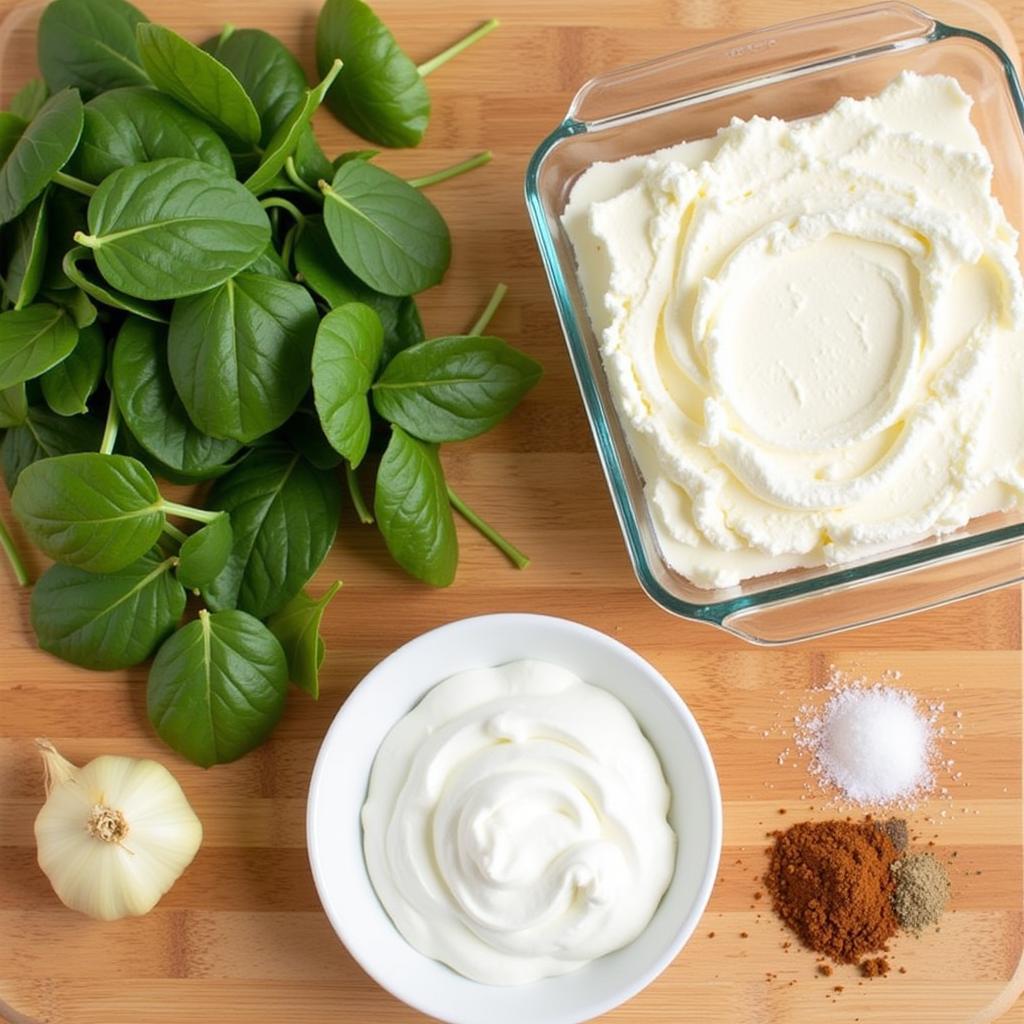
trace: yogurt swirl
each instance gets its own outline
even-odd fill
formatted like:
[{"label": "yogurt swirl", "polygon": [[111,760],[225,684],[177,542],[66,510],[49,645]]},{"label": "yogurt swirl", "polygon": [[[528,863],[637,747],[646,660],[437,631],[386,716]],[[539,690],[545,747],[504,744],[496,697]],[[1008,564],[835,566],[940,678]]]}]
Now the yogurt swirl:
[{"label": "yogurt swirl", "polygon": [[648,923],[674,874],[676,838],[666,819],[670,796],[658,758],[626,708],[616,698],[561,668],[542,662],[525,661],[458,674],[439,684],[391,730],[377,753],[362,814],[365,860],[377,895],[403,936],[420,951],[474,980],[497,985],[520,984],[573,970],[632,941]]},{"label": "yogurt swirl", "polygon": [[646,484],[646,493],[667,560],[700,587],[729,587],[749,576],[799,566],[842,563],[960,527],[975,515],[1018,507],[1024,499],[1024,284],[1017,255],[1017,236],[992,193],[993,165],[970,120],[971,100],[952,78],[905,73],[875,98],[840,100],[830,112],[807,121],[737,120],[713,138],[589,169],[576,184],[564,217],[616,402]]}]

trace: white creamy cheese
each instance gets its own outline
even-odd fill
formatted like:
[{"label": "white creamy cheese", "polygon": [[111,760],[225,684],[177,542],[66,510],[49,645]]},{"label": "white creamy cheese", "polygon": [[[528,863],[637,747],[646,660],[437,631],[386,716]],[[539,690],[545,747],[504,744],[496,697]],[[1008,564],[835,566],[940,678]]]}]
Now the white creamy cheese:
[{"label": "white creamy cheese", "polygon": [[970,120],[972,101],[953,78],[904,73],[875,98],[840,100],[830,112],[806,121],[735,120],[716,137],[589,168],[576,183],[563,217],[619,414],[641,473],[658,535],[668,564],[702,588],[729,587],[748,577],[800,566],[842,563],[958,528],[975,516],[1024,503],[1024,293],[1015,232],[991,192],[992,162]]},{"label": "white creamy cheese", "polygon": [[458,674],[438,685],[388,733],[377,754],[362,815],[365,860],[376,893],[400,932],[418,950],[472,979],[495,985],[520,984],[567,972],[631,942],[646,927],[673,875],[677,840],[666,819],[671,797],[657,757],[627,708],[612,695],[549,663],[523,661]]}]

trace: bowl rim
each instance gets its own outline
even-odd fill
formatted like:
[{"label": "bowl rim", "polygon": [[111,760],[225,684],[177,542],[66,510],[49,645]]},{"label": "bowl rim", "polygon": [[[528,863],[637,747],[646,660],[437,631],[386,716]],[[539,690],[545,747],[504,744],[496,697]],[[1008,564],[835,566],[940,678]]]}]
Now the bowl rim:
[{"label": "bowl rim", "polygon": [[[337,711],[321,743],[312,772],[307,795],[306,828],[307,855],[320,903],[338,938],[365,973],[391,995],[424,1014],[456,1023],[461,1018],[438,1015],[447,1011],[433,1003],[413,986],[403,986],[377,968],[377,963],[360,944],[358,923],[345,920],[325,896],[327,872],[319,857],[316,823],[327,780],[329,750],[350,721],[359,717],[362,707],[383,689],[378,685],[398,662],[416,654],[417,650],[447,639],[450,643],[467,630],[498,628],[504,631],[539,629],[556,630],[572,637],[572,641],[614,650],[631,664],[637,675],[666,698],[691,743],[701,767],[700,787],[707,793],[709,816],[708,858],[694,900],[657,957],[611,997],[584,1004],[570,1014],[548,1017],[530,1024],[579,1024],[609,1011],[635,996],[657,978],[680,953],[701,920],[716,881],[723,842],[723,806],[718,774],[706,737],[684,699],[654,666],[629,646],[601,631],[569,618],[527,612],[501,612],[472,616],[448,622],[411,638],[380,661],[359,681]],[[424,681],[415,698],[417,703],[431,688],[461,668],[454,667],[449,673]],[[389,729],[411,708],[397,707]],[[484,986],[499,994],[510,991],[502,986]],[[433,961],[410,944],[409,948],[426,961]],[[368,876],[366,880],[375,901],[380,902]],[[366,773],[368,779],[372,766],[372,759]],[[654,746],[660,761],[663,754]],[[480,985],[467,978],[466,984]]]},{"label": "bowl rim", "polygon": [[[727,84],[618,116],[602,116],[590,122],[576,115],[581,101],[597,82],[629,74],[640,74],[707,51],[757,44],[765,38],[891,9],[920,17],[930,23],[931,30],[913,38],[918,46],[957,38],[973,41],[991,52],[1002,71],[1015,114],[1024,131],[1024,89],[1013,58],[1001,44],[982,32],[949,23],[904,0],[883,0],[764,26],[607,71],[584,82],[573,97],[563,121],[537,146],[528,163],[523,184],[528,213],[601,466],[634,574],[648,597],[665,610],[682,618],[710,623],[749,642],[769,646],[814,638],[899,616],[1021,581],[1022,572],[991,584],[873,618],[844,623],[777,640],[765,639],[743,628],[742,615],[773,608],[981,554],[1024,541],[1024,520],[947,540],[932,538],[928,546],[889,552],[832,569],[810,579],[774,583],[755,592],[697,602],[674,593],[659,580],[643,540],[638,512],[626,490],[623,454],[613,438],[609,422],[615,411],[606,408],[591,370],[578,314],[568,288],[548,219],[548,208],[539,184],[541,168],[550,151],[566,140],[601,131],[615,123],[692,102],[704,102],[741,86],[755,86],[772,75],[738,75]],[[845,53],[789,68],[785,73],[789,77],[848,63],[850,55]],[[1002,15],[988,4],[975,4],[1013,39]],[[949,0],[967,16],[972,10],[970,0]]]}]

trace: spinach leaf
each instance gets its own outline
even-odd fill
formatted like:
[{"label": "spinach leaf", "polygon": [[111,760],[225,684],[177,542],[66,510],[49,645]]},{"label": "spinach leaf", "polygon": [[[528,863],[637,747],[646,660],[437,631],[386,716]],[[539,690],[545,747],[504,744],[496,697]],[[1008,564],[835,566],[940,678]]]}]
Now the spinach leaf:
[{"label": "spinach leaf", "polygon": [[175,100],[152,89],[137,87],[127,87],[103,93],[85,104],[83,130],[78,148],[69,163],[70,173],[90,182],[99,183],[118,169],[163,158],[179,157],[208,164],[233,177],[234,165],[227,147],[214,130]]},{"label": "spinach leaf", "polygon": [[332,169],[336,170],[342,165],[353,160],[361,160],[366,161],[374,159],[380,152],[380,150],[372,149],[363,149],[345,152],[336,157],[332,164]]},{"label": "spinach leaf", "polygon": [[209,437],[192,424],[174,387],[167,361],[166,329],[156,324],[129,316],[119,332],[114,349],[111,367],[111,384],[123,418],[132,435],[146,451],[172,470],[189,475],[201,475],[227,462],[240,450],[237,442]]},{"label": "spinach leaf", "polygon": [[41,297],[64,309],[74,322],[77,327],[81,330],[94,324],[98,317],[98,310],[86,293],[77,287],[56,291],[45,291],[41,293]]},{"label": "spinach leaf", "polygon": [[331,162],[325,155],[316,138],[311,124],[300,135],[293,158],[296,172],[303,181],[311,187],[315,188],[321,179],[328,180],[332,178],[335,170]]},{"label": "spinach leaf", "polygon": [[11,225],[4,243],[10,254],[5,283],[5,297],[18,310],[23,309],[33,301],[40,288],[46,261],[47,243],[47,205],[48,195],[45,190]]},{"label": "spinach leaf", "polygon": [[78,338],[78,329],[65,310],[49,303],[38,303],[20,310],[13,310],[0,314],[0,390],[35,378],[66,358],[74,348]]},{"label": "spinach leaf", "polygon": [[19,427],[27,421],[29,409],[25,385],[23,383],[4,389],[0,390],[0,429]]},{"label": "spinach leaf", "polygon": [[87,275],[80,264],[87,260],[91,261],[90,251],[84,246],[76,246],[66,253],[63,262],[63,273],[69,284],[97,301],[113,308],[123,310],[154,322],[167,324],[169,318],[163,307],[122,293]]},{"label": "spinach leaf", "polygon": [[333,473],[316,470],[294,452],[273,448],[255,449],[243,463],[213,484],[207,505],[210,509],[230,512],[234,539],[232,554],[224,571],[202,592],[210,608],[219,610],[236,606],[262,619],[272,614],[298,593],[313,575],[332,545],[339,520],[341,492]]},{"label": "spinach leaf", "polygon": [[269,188],[294,152],[301,136],[308,127],[313,115],[340,69],[340,62],[335,62],[321,82],[313,89],[305,90],[304,95],[270,138],[259,166],[245,182],[246,187],[256,195]]},{"label": "spinach leaf", "polygon": [[87,402],[98,387],[102,378],[106,359],[106,341],[101,329],[94,324],[80,330],[75,347],[67,358],[46,372],[41,378],[40,382],[44,398],[51,409],[62,416],[74,416],[88,411]]},{"label": "spinach leaf", "polygon": [[136,25],[147,21],[146,16],[125,0],[55,0],[46,6],[39,23],[38,36],[38,63],[51,93],[69,86],[78,88],[86,98],[109,89],[148,83],[147,75],[141,66],[135,36]]},{"label": "spinach leaf", "polygon": [[45,83],[39,77],[29,80],[12,98],[10,102],[10,112],[27,122],[32,120],[42,107],[48,97],[48,91]]},{"label": "spinach leaf", "polygon": [[237,181],[212,167],[190,160],[169,158],[124,168],[107,177],[90,200],[88,212],[90,235],[76,234],[76,241],[92,249],[100,272],[111,286],[134,297],[146,299],[169,299],[213,289],[256,260],[270,239],[270,223],[256,198]]},{"label": "spinach leaf", "polygon": [[377,313],[383,328],[383,362],[387,363],[397,352],[424,339],[425,335],[414,299],[410,296],[398,297],[381,294],[365,284],[348,269],[334,250],[321,217],[308,217],[295,247],[294,258],[296,268],[305,283],[334,309],[351,302],[359,302],[369,306]]},{"label": "spinach leaf", "polygon": [[292,277],[280,254],[271,242],[251,265],[246,268],[246,273],[267,276],[286,281],[292,281]]},{"label": "spinach leaf", "polygon": [[319,16],[316,35],[316,58],[321,75],[336,57],[344,61],[344,69],[327,97],[327,105],[345,125],[364,138],[388,147],[416,146],[427,128],[431,108],[429,94],[416,65],[399,47],[392,34],[367,5],[359,0],[327,0]]},{"label": "spinach leaf", "polygon": [[344,164],[338,169],[330,186],[324,183],[324,221],[335,248],[348,267],[369,286],[384,294],[402,296],[415,293],[436,284],[442,279],[450,261],[450,238],[447,226],[437,209],[424,195],[401,179],[369,162],[356,160]]},{"label": "spinach leaf", "polygon": [[312,375],[315,404],[323,430],[331,445],[356,468],[365,456],[370,437],[371,423],[368,393],[377,371],[383,347],[383,332],[379,318],[371,308],[359,303],[350,303],[332,311],[323,319],[317,332],[312,359]]},{"label": "spinach leaf", "polygon": [[[2,111],[0,115],[0,164],[5,161],[24,131],[28,122],[13,113]],[[330,173],[330,168],[328,164],[328,177]]]},{"label": "spinach leaf", "polygon": [[145,466],[153,476],[176,484],[191,485],[218,478],[231,471],[245,456],[244,452],[233,462],[211,466],[195,473],[187,473],[174,469],[155,457],[135,439],[126,423],[122,420],[115,444],[115,451],[135,458]]},{"label": "spinach leaf", "polygon": [[225,568],[233,546],[233,537],[230,518],[227,514],[222,514],[191,535],[181,544],[177,576],[181,584],[190,589],[197,589],[211,583]]},{"label": "spinach leaf", "polygon": [[61,168],[65,165],[77,146],[83,125],[82,103],[76,90],[66,89],[51,97],[20,135],[0,169],[0,224],[7,223],[22,213],[35,198],[40,195]]},{"label": "spinach leaf", "polygon": [[262,127],[260,145],[264,148],[303,97],[307,87],[306,76],[296,58],[278,39],[266,32],[256,29],[235,29],[225,38],[217,36],[204,43],[202,47],[233,73],[253,103]]},{"label": "spinach leaf", "polygon": [[373,386],[373,400],[379,414],[422,440],[434,442],[457,441],[474,437],[490,429],[507,416],[540,378],[542,371],[539,364],[499,339],[491,337],[454,336],[422,342],[396,355]]},{"label": "spinach leaf", "polygon": [[92,572],[116,572],[133,562],[151,549],[162,532],[165,520],[161,496],[151,475],[140,462],[125,456],[85,453],[56,456],[33,463],[22,470],[12,496],[12,508],[31,540],[47,555],[60,562]]},{"label": "spinach leaf", "polygon": [[259,143],[262,131],[259,116],[253,103],[234,74],[215,58],[168,28],[148,23],[137,26],[136,37],[142,65],[155,85],[215,128],[237,146],[254,147]]},{"label": "spinach leaf", "polygon": [[55,565],[44,573],[33,590],[30,616],[40,647],[66,661],[89,669],[106,670],[130,667],[146,660],[174,629],[184,610],[186,602],[185,590],[172,573],[175,561],[154,549],[129,565],[111,574],[94,574],[71,566]]},{"label": "spinach leaf", "polygon": [[418,440],[396,425],[377,472],[374,510],[377,523],[392,556],[410,574],[434,586],[444,587],[453,583],[458,561],[458,542],[443,472],[436,447]]},{"label": "spinach leaf", "polygon": [[300,285],[246,272],[203,294],[175,302],[168,338],[168,362],[173,382],[193,423],[212,436],[249,442],[277,428],[293,414],[310,384],[310,359],[318,321],[317,309],[307,290]]},{"label": "spinach leaf", "polygon": [[324,433],[311,396],[307,395],[303,402],[283,428],[283,434],[290,445],[317,469],[328,470],[340,466],[344,459],[331,445]]},{"label": "spinach leaf", "polygon": [[280,642],[286,656],[290,681],[316,699],[319,695],[319,669],[325,657],[325,646],[319,632],[322,619],[328,605],[341,587],[340,581],[336,581],[319,600],[314,600],[302,591],[266,621],[267,626]]},{"label": "spinach leaf", "polygon": [[96,417],[89,415],[66,417],[55,414],[45,407],[30,405],[27,409],[24,423],[6,432],[0,453],[7,490],[14,491],[22,470],[40,460],[71,453],[98,449],[103,432],[103,423]]},{"label": "spinach leaf", "polygon": [[278,640],[260,621],[242,611],[209,612],[202,610],[198,619],[186,625],[164,643],[153,662],[147,686],[147,707],[150,720],[160,737],[178,752],[202,767],[233,761],[265,741],[282,715],[288,686],[287,662]]}]

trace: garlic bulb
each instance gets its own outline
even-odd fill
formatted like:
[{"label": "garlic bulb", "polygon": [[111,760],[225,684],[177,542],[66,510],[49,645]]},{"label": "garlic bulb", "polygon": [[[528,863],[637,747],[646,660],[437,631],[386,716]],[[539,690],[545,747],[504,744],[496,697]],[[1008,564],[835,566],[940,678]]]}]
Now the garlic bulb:
[{"label": "garlic bulb", "polygon": [[202,841],[202,826],[173,775],[156,761],[118,756],[99,756],[80,769],[65,759],[48,740],[36,740],[45,764],[47,798],[35,821],[38,861],[58,897],[69,907],[95,918],[109,920],[148,913],[193,859]]}]

